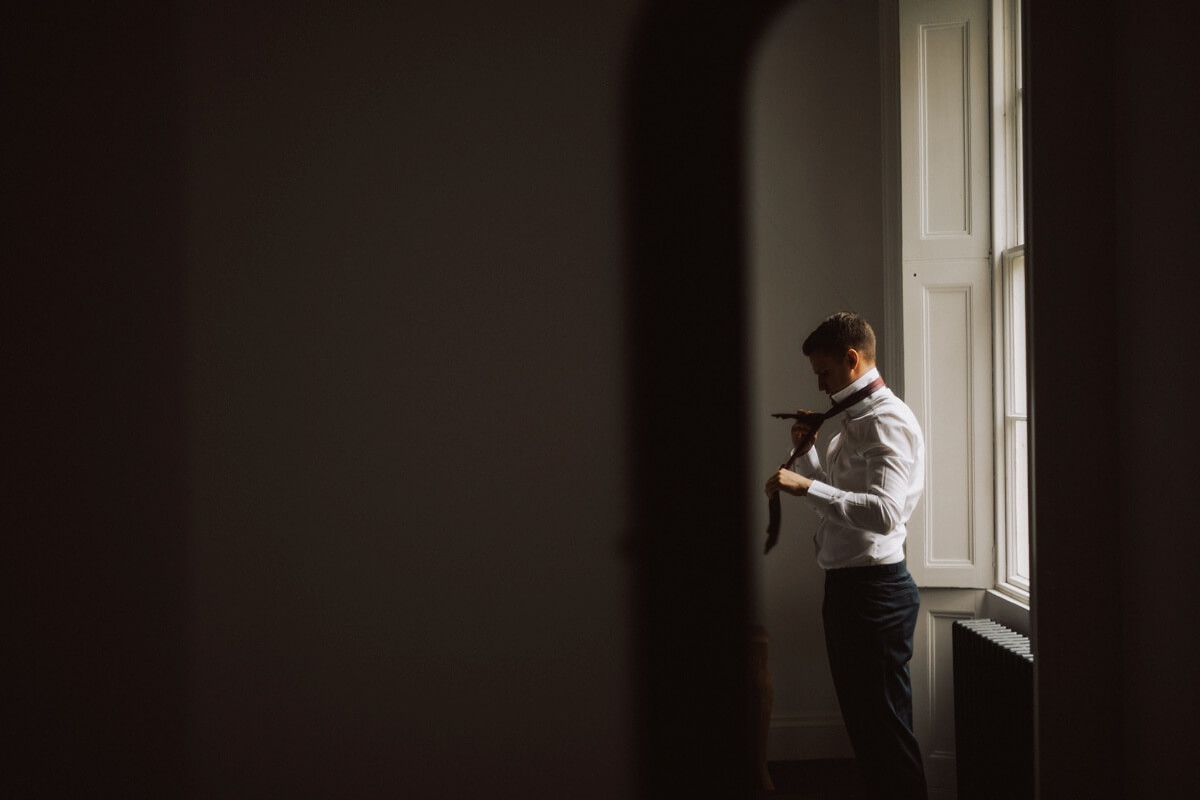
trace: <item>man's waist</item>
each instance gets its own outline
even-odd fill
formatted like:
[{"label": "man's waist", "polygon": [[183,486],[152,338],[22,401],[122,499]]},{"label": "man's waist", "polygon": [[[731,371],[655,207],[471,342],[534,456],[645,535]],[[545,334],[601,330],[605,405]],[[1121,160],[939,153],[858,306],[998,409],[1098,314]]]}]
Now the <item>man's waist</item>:
[{"label": "man's waist", "polygon": [[896,562],[884,564],[873,564],[858,566],[837,567],[826,569],[825,573],[827,580],[842,581],[871,580],[891,576],[907,574],[906,560],[902,560]]}]

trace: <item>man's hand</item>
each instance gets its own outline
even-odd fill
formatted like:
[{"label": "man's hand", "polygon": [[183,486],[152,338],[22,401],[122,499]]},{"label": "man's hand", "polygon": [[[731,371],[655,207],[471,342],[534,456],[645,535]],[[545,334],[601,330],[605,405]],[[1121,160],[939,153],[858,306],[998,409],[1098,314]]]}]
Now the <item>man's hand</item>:
[{"label": "man's hand", "polygon": [[[810,424],[802,418],[794,421],[791,427],[791,437],[796,456],[803,455],[814,446],[817,439],[818,428]],[[811,413],[800,409],[797,413]]]},{"label": "man's hand", "polygon": [[801,496],[805,495],[812,484],[812,480],[786,469],[781,469],[766,482],[765,491],[769,497],[779,491],[783,491],[792,495]]}]

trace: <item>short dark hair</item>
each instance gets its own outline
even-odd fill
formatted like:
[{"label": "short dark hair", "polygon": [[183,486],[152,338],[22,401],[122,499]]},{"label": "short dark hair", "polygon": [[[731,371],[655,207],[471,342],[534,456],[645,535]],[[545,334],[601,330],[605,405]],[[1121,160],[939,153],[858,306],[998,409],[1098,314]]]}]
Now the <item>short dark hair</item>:
[{"label": "short dark hair", "polygon": [[803,342],[802,351],[805,357],[817,352],[840,359],[850,348],[855,350],[870,363],[875,361],[876,340],[873,330],[867,321],[855,313],[846,311],[840,311],[825,319]]}]

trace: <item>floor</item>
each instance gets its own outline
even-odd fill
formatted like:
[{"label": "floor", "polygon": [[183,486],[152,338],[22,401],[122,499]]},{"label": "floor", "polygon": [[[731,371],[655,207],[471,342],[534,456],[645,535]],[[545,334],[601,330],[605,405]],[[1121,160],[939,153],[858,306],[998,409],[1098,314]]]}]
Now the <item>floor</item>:
[{"label": "floor", "polygon": [[768,768],[776,789],[759,793],[757,797],[763,800],[861,800],[866,798],[866,793],[852,759],[830,759],[826,760],[782,761],[768,762]]}]

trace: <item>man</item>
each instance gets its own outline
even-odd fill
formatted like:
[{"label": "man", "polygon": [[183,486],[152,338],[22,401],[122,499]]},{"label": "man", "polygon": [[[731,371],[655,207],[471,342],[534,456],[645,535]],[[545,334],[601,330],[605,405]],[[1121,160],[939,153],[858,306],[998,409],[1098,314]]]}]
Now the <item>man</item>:
[{"label": "man", "polygon": [[920,596],[904,562],[906,525],[923,491],[924,451],[922,432],[910,408],[883,384],[875,367],[875,336],[869,324],[856,314],[841,311],[824,320],[802,345],[821,388],[836,404],[849,402],[829,423],[840,428],[829,443],[823,468],[815,452],[817,428],[802,419],[792,425],[794,470],[781,469],[765,483],[768,497],[780,491],[799,497],[821,518],[815,537],[817,564],[825,570],[823,617],[828,658],[847,730],[871,797],[926,798],[926,788],[922,760],[913,730],[909,667]]}]

